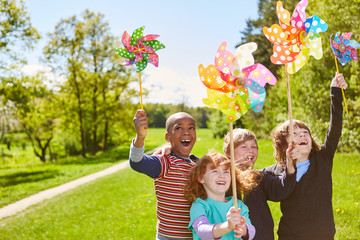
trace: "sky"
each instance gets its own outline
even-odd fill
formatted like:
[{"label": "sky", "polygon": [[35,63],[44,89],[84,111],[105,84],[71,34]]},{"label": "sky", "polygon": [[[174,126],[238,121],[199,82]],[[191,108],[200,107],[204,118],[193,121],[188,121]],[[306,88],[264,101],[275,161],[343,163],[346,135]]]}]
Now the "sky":
[{"label": "sky", "polygon": [[205,106],[201,99],[206,97],[206,87],[201,83],[198,73],[198,64],[206,66],[214,63],[215,53],[222,42],[226,40],[228,50],[234,52],[236,44],[240,43],[241,37],[240,32],[246,28],[246,19],[257,19],[258,9],[256,0],[130,0],[95,0],[25,0],[32,25],[38,30],[42,38],[33,51],[28,53],[28,66],[24,67],[24,72],[31,74],[39,70],[48,69],[39,60],[43,48],[48,40],[47,33],[53,32],[57,23],[74,15],[79,16],[86,8],[96,13],[100,12],[105,15],[105,20],[109,23],[112,34],[121,37],[125,30],[130,34],[139,27],[145,26],[144,35],[151,34],[161,35],[158,40],[167,47],[157,51],[159,58],[159,64],[157,68],[149,63],[142,73],[142,86],[150,91],[149,96],[144,96],[143,101],[146,110],[146,103],[169,103],[176,104],[183,103],[192,107],[200,107]]}]

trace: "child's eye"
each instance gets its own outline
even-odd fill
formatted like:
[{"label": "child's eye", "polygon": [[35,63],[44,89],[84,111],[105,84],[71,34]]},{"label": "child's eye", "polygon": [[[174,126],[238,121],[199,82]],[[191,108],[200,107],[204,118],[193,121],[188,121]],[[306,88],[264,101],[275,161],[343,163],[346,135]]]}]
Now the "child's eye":
[{"label": "child's eye", "polygon": [[191,127],[188,129],[192,130],[195,130],[195,127]]}]

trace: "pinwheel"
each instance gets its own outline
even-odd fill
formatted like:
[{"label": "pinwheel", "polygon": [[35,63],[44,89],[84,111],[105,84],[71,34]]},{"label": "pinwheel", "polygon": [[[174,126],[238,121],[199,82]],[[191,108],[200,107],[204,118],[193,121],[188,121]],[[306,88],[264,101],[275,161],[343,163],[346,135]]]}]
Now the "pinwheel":
[{"label": "pinwheel", "polygon": [[[351,36],[352,36],[352,32],[347,32],[343,33],[339,38],[340,33],[338,31],[335,36],[334,41],[331,34],[330,39],[331,48],[335,57],[335,61],[336,65],[337,73],[339,73],[338,65],[336,59],[338,59],[343,66],[352,60],[357,61],[358,59],[357,55],[357,51],[356,49],[360,47],[360,45],[357,41],[353,40],[350,40]],[[346,113],[348,113],[344,92],[342,87],[343,99],[344,97],[344,102]]]},{"label": "pinwheel", "polygon": [[264,27],[263,32],[265,36],[273,44],[273,54],[270,58],[271,62],[275,64],[285,64],[287,86],[288,104],[290,127],[290,141],[293,141],[293,133],[291,100],[290,85],[288,74],[293,74],[301,69],[307,62],[311,56],[318,60],[322,58],[323,54],[320,33],[327,30],[328,26],[322,19],[315,15],[306,19],[305,9],[308,5],[308,0],[301,0],[296,6],[291,18],[290,16],[290,12],[283,8],[282,2],[278,0],[276,10],[280,25],[274,23],[270,28]]},{"label": "pinwheel", "polygon": [[[258,112],[262,110],[265,99],[266,93],[264,86],[268,83],[272,85],[276,83],[276,79],[272,73],[264,66],[258,63],[254,64],[254,59],[252,54],[257,48],[256,43],[249,43],[242,45],[236,49],[235,56],[230,52],[226,50],[227,43],[223,42],[217,51],[215,58],[215,65],[210,65],[205,68],[201,63],[199,66],[199,74],[201,80],[206,87],[214,91],[208,91],[208,98],[202,101],[210,107],[222,110],[227,116],[226,121],[231,122],[235,121],[241,117],[249,108],[253,108],[254,112]],[[223,93],[232,93],[230,94],[220,94]]]},{"label": "pinwheel", "polygon": [[332,38],[332,34],[330,37],[330,41],[332,50],[335,56],[340,62],[343,66],[352,60],[356,61],[358,60],[357,55],[357,51],[356,49],[360,47],[360,45],[357,41],[353,40],[350,40],[351,37],[353,33],[351,32],[347,32],[343,33],[339,38],[340,33],[338,31],[335,36],[334,41]]},{"label": "pinwheel", "polygon": [[236,49],[235,56],[230,52],[226,50],[227,43],[223,42],[217,51],[215,58],[215,65],[210,65],[205,68],[201,63],[199,66],[199,75],[202,82],[207,88],[207,98],[203,99],[204,104],[212,108],[221,110],[226,116],[226,122],[229,123],[230,143],[230,147],[233,195],[234,205],[236,208],[237,201],[235,174],[234,149],[232,132],[233,128],[233,122],[238,119],[247,112],[249,108],[253,108],[254,112],[258,112],[262,109],[265,100],[266,92],[264,87],[267,83],[272,85],[276,83],[276,79],[272,73],[264,66],[260,64],[254,64],[254,59],[252,54],[257,48],[256,43],[249,43],[242,45]]},{"label": "pinwheel", "polygon": [[122,36],[122,41],[123,47],[114,49],[123,59],[120,64],[127,66],[135,64],[136,66],[136,70],[139,74],[140,91],[141,101],[141,109],[143,109],[142,95],[141,80],[141,73],[146,67],[148,63],[153,64],[157,68],[159,63],[159,58],[156,52],[158,50],[166,47],[157,40],[156,40],[160,35],[150,34],[143,37],[143,32],[145,27],[144,26],[135,30],[131,36],[125,31]]},{"label": "pinwheel", "polygon": [[305,10],[308,4],[308,0],[302,0],[297,5],[291,17],[289,11],[283,8],[281,0],[277,2],[277,14],[280,25],[274,23],[270,28],[264,27],[263,32],[265,36],[273,44],[273,50],[274,52],[271,58],[272,63],[277,64],[286,64],[288,73],[292,74],[300,70],[304,66],[311,56],[318,60],[322,58],[323,54],[321,41],[320,32],[324,32],[327,30],[328,26],[322,19],[315,15],[306,19]]}]

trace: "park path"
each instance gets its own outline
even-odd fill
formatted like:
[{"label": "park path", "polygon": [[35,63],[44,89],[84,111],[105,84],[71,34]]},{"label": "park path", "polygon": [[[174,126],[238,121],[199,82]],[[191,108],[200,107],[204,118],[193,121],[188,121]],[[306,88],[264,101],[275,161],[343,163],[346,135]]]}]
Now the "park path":
[{"label": "park path", "polygon": [[104,176],[114,173],[129,166],[129,161],[124,161],[124,162],[117,164],[95,173],[85,176],[53,188],[48,189],[35,194],[8,205],[4,207],[0,208],[0,220],[5,217],[7,217],[15,214],[26,209],[27,208],[40,202],[44,200],[49,199],[55,196],[65,192],[71,189],[73,189],[81,185],[89,182]]},{"label": "park path", "polygon": [[[50,189],[45,190],[23,199],[8,205],[4,207],[0,208],[0,219],[13,215],[21,211],[25,210],[25,209],[42,201],[48,199],[84,184],[99,178],[116,172],[130,166],[128,161],[123,162],[119,163],[100,171],[77,179]],[[162,147],[161,145],[157,148],[149,151],[144,154],[151,154],[158,149]]]}]

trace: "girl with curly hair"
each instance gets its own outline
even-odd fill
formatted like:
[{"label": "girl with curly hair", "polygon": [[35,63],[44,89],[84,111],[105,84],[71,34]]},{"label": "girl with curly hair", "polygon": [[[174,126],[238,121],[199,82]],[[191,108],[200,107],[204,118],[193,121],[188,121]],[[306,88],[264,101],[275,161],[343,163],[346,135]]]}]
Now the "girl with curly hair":
[{"label": "girl with curly hair", "polygon": [[[255,229],[251,223],[247,206],[241,200],[237,200],[238,210],[233,205],[233,201],[232,197],[226,197],[226,195],[232,192],[230,166],[230,160],[223,155],[217,152],[210,152],[200,159],[194,167],[190,171],[189,178],[184,187],[184,196],[191,204],[189,229],[193,231],[193,239],[215,239],[220,238],[224,240],[237,238],[248,239],[252,239],[255,234]],[[238,194],[246,194],[258,186],[259,179],[259,174],[255,171],[251,170],[241,171],[236,168],[236,185]]]}]

